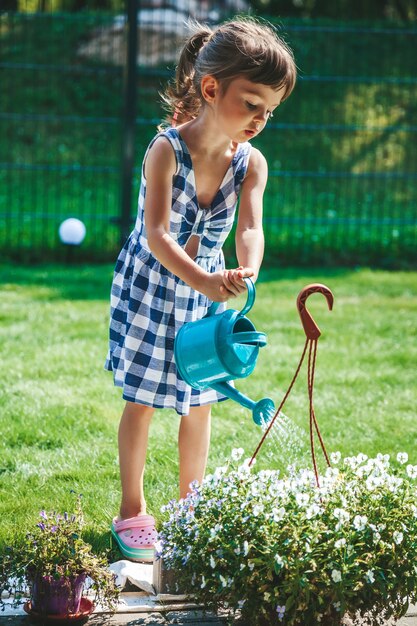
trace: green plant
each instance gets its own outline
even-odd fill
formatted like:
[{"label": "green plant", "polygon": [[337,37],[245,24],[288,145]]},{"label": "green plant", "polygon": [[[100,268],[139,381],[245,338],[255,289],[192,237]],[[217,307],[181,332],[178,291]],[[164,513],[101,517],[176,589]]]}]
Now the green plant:
[{"label": "green plant", "polygon": [[[332,455],[333,466],[320,476],[318,487],[312,470],[290,468],[287,476],[281,477],[278,471],[253,471],[248,462],[220,467],[200,485],[195,484],[190,495],[180,502],[172,501],[166,506],[169,516],[161,531],[162,553],[166,567],[175,569],[180,585],[205,605],[215,609],[227,607],[234,612],[240,609],[245,620],[252,624],[277,624],[314,626],[318,624],[339,625],[346,616],[363,618],[366,624],[382,624],[386,618],[404,616],[409,602],[417,600],[417,568],[415,561],[417,542],[417,466],[409,464],[406,452],[398,454],[396,462],[390,464],[389,456],[380,454],[374,459],[362,454],[341,460],[339,452]],[[231,453],[237,461],[243,452],[241,449]]]},{"label": "green plant", "polygon": [[[74,514],[64,513],[64,514],[40,512],[40,519],[33,531],[28,533],[23,541],[17,543],[6,549],[0,561],[0,591],[12,596],[14,606],[19,605],[27,587],[32,591],[36,580],[72,580],[82,575],[89,577],[91,590],[95,593],[95,600],[110,610],[114,610],[119,593],[113,573],[108,569],[106,558],[93,553],[90,545],[81,538],[84,522],[81,503],[81,496],[77,496]],[[0,598],[0,605],[4,610],[4,599]]]}]

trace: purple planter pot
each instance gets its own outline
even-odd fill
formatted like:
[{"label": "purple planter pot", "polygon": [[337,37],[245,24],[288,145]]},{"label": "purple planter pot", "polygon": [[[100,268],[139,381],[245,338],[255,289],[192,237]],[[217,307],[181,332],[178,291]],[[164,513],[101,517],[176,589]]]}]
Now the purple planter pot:
[{"label": "purple planter pot", "polygon": [[51,576],[43,576],[36,573],[31,580],[31,605],[34,612],[45,615],[62,615],[75,614],[79,612],[83,588],[86,577],[85,573],[70,577],[62,577],[59,579],[55,579]]}]

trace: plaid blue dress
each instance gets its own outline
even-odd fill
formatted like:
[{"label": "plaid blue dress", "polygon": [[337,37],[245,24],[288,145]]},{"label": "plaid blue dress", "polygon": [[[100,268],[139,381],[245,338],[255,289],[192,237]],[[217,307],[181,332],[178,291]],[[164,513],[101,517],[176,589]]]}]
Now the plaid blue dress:
[{"label": "plaid blue dress", "polygon": [[[146,180],[142,171],[136,224],[117,259],[111,291],[111,310],[109,348],[105,368],[113,372],[115,386],[122,387],[124,400],[157,408],[173,408],[181,415],[188,415],[190,407],[214,403],[226,398],[212,389],[198,390],[192,388],[181,379],[177,371],[174,356],[174,339],[179,328],[186,322],[202,319],[212,303],[206,296],[193,289],[164,267],[152,254],[148,246],[144,216],[144,202],[146,194]],[[171,237],[183,248],[192,235],[199,235],[200,241],[195,262],[210,273],[225,268],[222,246],[233,225],[239,191],[247,170],[251,146],[248,142],[239,145],[211,206],[202,209],[197,203],[195,178],[190,153],[178,130],[171,128],[153,138],[149,148],[157,137],[163,136],[168,139],[175,153],[177,169],[173,179],[173,192],[170,225]],[[225,305],[220,305],[218,313],[225,309]]]}]

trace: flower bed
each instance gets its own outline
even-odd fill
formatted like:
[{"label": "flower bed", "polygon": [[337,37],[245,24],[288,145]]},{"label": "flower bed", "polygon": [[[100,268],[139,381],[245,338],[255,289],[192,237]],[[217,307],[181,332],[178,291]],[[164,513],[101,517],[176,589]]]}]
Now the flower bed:
[{"label": "flower bed", "polygon": [[389,456],[380,454],[374,459],[362,454],[341,460],[339,452],[331,455],[333,465],[320,478],[318,488],[312,470],[290,470],[284,478],[276,471],[254,471],[247,460],[239,465],[243,449],[233,451],[231,463],[205,478],[202,485],[192,484],[193,491],[185,500],[170,502],[164,509],[168,516],[161,531],[162,553],[166,567],[175,569],[180,585],[210,609],[228,608],[242,613],[242,617],[251,624],[278,624],[314,626],[318,624],[340,625],[345,616],[362,617],[366,624],[379,625],[387,618],[404,616],[409,603],[417,601],[417,466],[409,464],[406,453],[398,453],[396,461],[390,462]]}]

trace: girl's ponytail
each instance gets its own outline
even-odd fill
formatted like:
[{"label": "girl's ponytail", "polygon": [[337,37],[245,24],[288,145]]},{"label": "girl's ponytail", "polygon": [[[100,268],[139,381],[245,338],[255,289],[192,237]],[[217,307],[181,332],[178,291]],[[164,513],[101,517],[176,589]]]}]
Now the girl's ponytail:
[{"label": "girl's ponytail", "polygon": [[216,78],[225,94],[231,81],[239,75],[252,82],[271,86],[276,90],[284,88],[282,102],[292,93],[296,80],[297,70],[292,51],[280,37],[272,26],[249,17],[242,17],[221,24],[214,29],[195,23],[193,33],[183,47],[177,68],[175,81],[169,86],[162,98],[169,113],[166,122],[170,125],[181,124],[197,117],[204,103],[201,91],[201,81],[206,74]]},{"label": "girl's ponytail", "polygon": [[167,124],[174,126],[177,124],[181,124],[196,117],[201,107],[201,100],[200,95],[196,91],[193,79],[195,72],[195,65],[199,52],[212,35],[212,31],[209,27],[196,24],[197,29],[194,33],[186,42],[181,52],[177,68],[174,82],[169,85],[162,97],[165,107],[168,111]]}]

